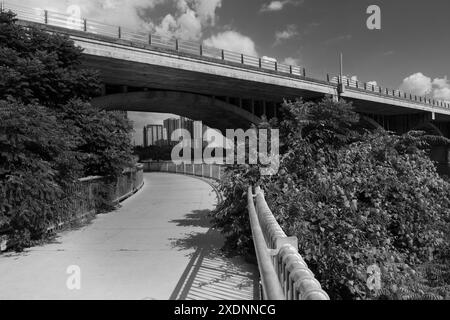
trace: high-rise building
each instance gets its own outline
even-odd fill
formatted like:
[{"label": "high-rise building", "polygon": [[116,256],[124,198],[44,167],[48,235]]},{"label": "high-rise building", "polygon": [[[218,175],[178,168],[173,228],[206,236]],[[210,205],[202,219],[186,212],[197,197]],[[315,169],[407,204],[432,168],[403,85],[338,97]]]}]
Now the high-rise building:
[{"label": "high-rise building", "polygon": [[184,129],[188,131],[191,136],[191,138],[193,138],[194,132],[194,121],[184,117],[180,117],[179,119],[174,118],[170,118],[163,121],[164,130],[165,130],[167,135],[167,139],[169,142],[169,144],[174,144],[178,143],[179,139],[172,139],[172,135],[175,130],[180,129]]},{"label": "high-rise building", "polygon": [[203,147],[205,143],[203,140],[204,133],[206,132],[207,128],[207,126],[203,125],[202,121],[194,121],[193,124],[193,147],[196,148],[201,148]]},{"label": "high-rise building", "polygon": [[161,145],[165,144],[164,134],[163,131],[164,131],[162,125],[148,125],[144,127],[143,132],[143,137],[144,147],[150,146],[153,145],[157,145],[161,146]]},{"label": "high-rise building", "polygon": [[178,141],[172,141],[172,134],[177,128],[178,130],[178,119],[172,118],[168,118],[170,119],[165,119],[163,122],[164,131],[166,132],[167,139],[169,143],[169,144],[173,144],[177,142]]}]

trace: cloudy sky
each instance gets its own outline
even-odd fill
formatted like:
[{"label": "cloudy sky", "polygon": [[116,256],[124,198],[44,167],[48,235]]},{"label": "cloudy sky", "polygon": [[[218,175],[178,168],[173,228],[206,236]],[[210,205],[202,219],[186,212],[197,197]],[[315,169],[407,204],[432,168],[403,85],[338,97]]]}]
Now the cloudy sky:
[{"label": "cloudy sky", "polygon": [[[344,70],[347,75],[355,76],[362,81],[375,81],[382,86],[437,98],[450,100],[450,83],[447,77],[450,73],[450,0],[411,1],[407,0],[275,0],[75,0],[13,0],[17,4],[45,8],[64,12],[73,10],[78,6],[83,17],[129,28],[150,31],[165,35],[198,41],[209,45],[254,55],[275,57],[278,61],[304,66],[308,74],[324,80],[326,73],[334,74],[338,73],[338,53],[342,52],[344,56]],[[381,30],[369,30],[365,23],[369,16],[366,12],[369,5],[378,5],[381,10]],[[139,122],[146,122],[140,114]],[[168,116],[159,116],[157,122]],[[146,118],[151,119],[147,113]]]}]

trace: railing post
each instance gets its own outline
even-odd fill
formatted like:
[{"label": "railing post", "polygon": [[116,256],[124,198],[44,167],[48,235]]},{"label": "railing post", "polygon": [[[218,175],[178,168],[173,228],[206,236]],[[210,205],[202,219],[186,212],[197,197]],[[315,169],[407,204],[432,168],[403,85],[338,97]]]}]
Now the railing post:
[{"label": "railing post", "polygon": [[152,36],[153,35],[149,34],[148,41],[149,45],[152,45]]},{"label": "railing post", "polygon": [[87,32],[87,20],[85,19],[83,19],[83,31],[86,32]]},{"label": "railing post", "polygon": [[203,47],[200,43],[199,50],[200,57],[201,56],[203,56]]},{"label": "railing post", "polygon": [[245,55],[241,54],[241,64],[244,64],[244,56]]},{"label": "railing post", "polygon": [[258,60],[259,66],[259,68],[262,68],[262,61],[260,57]]},{"label": "railing post", "polygon": [[179,42],[177,38],[175,41],[175,50],[178,51],[179,51]]},{"label": "railing post", "polygon": [[276,61],[275,60],[274,65],[275,71],[279,70],[278,69],[278,65]]},{"label": "railing post", "polygon": [[306,77],[306,70],[307,69],[303,68],[303,77]]},{"label": "railing post", "polygon": [[121,28],[119,25],[118,30],[118,38],[121,39]]},{"label": "railing post", "polygon": [[47,24],[48,24],[48,11],[46,10],[44,10],[44,23]]},{"label": "railing post", "polygon": [[221,51],[221,56],[222,60],[225,60],[225,56],[223,48]]},{"label": "railing post", "polygon": [[289,69],[290,74],[292,74],[292,64],[291,66],[290,64]]},{"label": "railing post", "polygon": [[330,82],[330,76],[327,72],[326,76],[327,82]]}]

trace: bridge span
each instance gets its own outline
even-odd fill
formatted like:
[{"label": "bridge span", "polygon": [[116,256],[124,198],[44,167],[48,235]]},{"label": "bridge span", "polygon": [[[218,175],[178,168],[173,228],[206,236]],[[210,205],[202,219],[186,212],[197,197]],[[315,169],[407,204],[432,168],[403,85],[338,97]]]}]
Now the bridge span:
[{"label": "bridge span", "polygon": [[[240,299],[254,299],[258,293],[257,269],[240,258],[227,258],[220,251],[223,240],[221,235],[210,227],[207,215],[216,205],[218,197],[211,185],[199,178],[173,174],[152,172],[144,174],[144,187],[133,196],[124,201],[119,209],[110,213],[99,215],[88,224],[77,229],[64,231],[51,243],[30,248],[21,253],[6,253],[0,256],[0,300],[7,299]],[[66,284],[70,275],[66,271],[69,266],[78,266],[80,270],[80,289],[70,290]]]},{"label": "bridge span", "polygon": [[336,98],[342,97],[353,103],[357,111],[367,116],[386,129],[402,133],[431,122],[436,129],[450,138],[450,103],[381,87],[362,82],[325,75],[320,79],[311,77],[309,71],[302,67],[282,64],[274,61],[229,51],[224,48],[211,48],[198,43],[130,30],[119,26],[113,26],[86,19],[74,17],[42,9],[21,7],[7,2],[2,9],[17,12],[20,24],[38,26],[50,32],[65,34],[83,49],[83,65],[100,71],[100,76],[104,84],[103,96],[92,100],[94,104],[107,108],[123,110],[174,113],[196,120],[201,120],[208,126],[222,130],[226,128],[244,128],[259,121],[263,114],[269,119],[277,116],[279,107],[283,100],[301,97],[307,100],[318,100],[329,94]]}]

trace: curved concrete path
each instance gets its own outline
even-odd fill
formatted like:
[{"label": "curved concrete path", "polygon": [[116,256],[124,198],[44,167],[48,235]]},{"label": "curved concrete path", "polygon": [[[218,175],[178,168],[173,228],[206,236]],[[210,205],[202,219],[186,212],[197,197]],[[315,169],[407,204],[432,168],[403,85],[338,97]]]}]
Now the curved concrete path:
[{"label": "curved concrete path", "polygon": [[[240,259],[225,258],[219,250],[223,242],[221,235],[210,227],[207,213],[217,205],[217,195],[209,184],[195,177],[161,173],[146,173],[144,177],[145,185],[138,193],[123,202],[120,208],[110,213],[99,215],[89,224],[76,230],[63,231],[53,243],[31,248],[21,253],[7,253],[0,256],[0,299],[252,299],[257,291],[254,266],[247,264]],[[80,283],[80,289],[68,289],[67,281],[73,284]],[[77,279],[77,266],[80,272],[79,283]],[[67,273],[69,266],[76,268]]]}]

